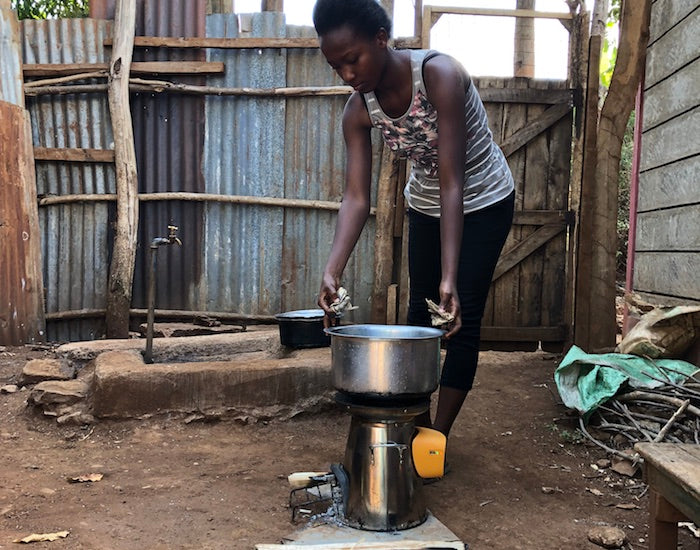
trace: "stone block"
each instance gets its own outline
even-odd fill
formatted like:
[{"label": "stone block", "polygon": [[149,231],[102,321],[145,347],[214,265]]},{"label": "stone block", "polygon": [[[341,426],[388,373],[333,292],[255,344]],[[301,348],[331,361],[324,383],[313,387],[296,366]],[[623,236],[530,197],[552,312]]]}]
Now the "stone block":
[{"label": "stone block", "polygon": [[68,381],[47,381],[37,384],[31,391],[28,398],[28,402],[33,404],[42,406],[65,405],[71,405],[81,401],[87,397],[89,389],[89,385],[83,380],[70,380]]},{"label": "stone block", "polygon": [[57,359],[47,359],[37,359],[29,360],[25,365],[19,379],[18,385],[23,386],[51,380],[55,380],[64,381],[73,379],[75,376],[75,368],[70,365],[65,361]]}]

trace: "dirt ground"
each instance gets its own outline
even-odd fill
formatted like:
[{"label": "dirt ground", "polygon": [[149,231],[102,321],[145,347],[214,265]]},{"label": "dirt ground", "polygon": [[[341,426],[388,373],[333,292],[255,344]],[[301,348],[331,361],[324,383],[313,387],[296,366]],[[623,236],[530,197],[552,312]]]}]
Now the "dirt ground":
[{"label": "dirt ground", "polygon": [[[27,391],[0,395],[0,549],[17,547],[11,541],[31,534],[70,531],[65,539],[34,544],[39,548],[136,550],[195,549],[252,549],[256,543],[275,543],[301,526],[291,524],[287,475],[295,471],[326,470],[330,463],[341,461],[350,418],[335,409],[285,420],[244,424],[225,420],[214,423],[185,423],[182,417],[163,417],[137,421],[104,421],[91,426],[62,426],[26,407]],[[469,397],[449,440],[448,457],[452,470],[441,482],[426,486],[428,507],[438,519],[476,550],[584,549],[601,548],[587,541],[588,530],[599,525],[620,527],[627,533],[632,549],[648,548],[647,497],[641,477],[631,478],[591,466],[606,456],[602,449],[580,441],[574,420],[561,405],[552,378],[559,356],[545,353],[484,352],[475,388]],[[0,348],[0,386],[15,382],[27,359],[41,357],[50,353],[26,348]],[[68,483],[68,478],[90,473],[105,474],[100,482]],[[697,548],[698,543],[688,529],[680,529],[681,548]]]}]

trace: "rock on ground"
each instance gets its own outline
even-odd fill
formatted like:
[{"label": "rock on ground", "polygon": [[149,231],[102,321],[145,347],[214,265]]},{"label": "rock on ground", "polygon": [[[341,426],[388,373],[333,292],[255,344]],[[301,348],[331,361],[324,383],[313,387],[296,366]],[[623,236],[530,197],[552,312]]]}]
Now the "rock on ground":
[{"label": "rock on ground", "polygon": [[19,379],[18,385],[22,386],[29,385],[51,380],[59,380],[64,381],[73,379],[75,376],[75,369],[65,361],[57,359],[50,359],[32,359],[25,364]]},{"label": "rock on ground", "polygon": [[588,540],[593,543],[608,549],[618,549],[623,547],[627,544],[628,540],[627,536],[623,530],[617,527],[601,526],[597,526],[588,531]]}]

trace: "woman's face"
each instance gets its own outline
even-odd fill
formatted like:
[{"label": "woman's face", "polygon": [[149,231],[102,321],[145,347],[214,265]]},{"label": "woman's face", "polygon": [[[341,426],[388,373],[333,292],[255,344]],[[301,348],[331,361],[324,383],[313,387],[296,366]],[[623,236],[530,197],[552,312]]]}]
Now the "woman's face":
[{"label": "woman's face", "polygon": [[386,61],[387,34],[382,28],[374,38],[369,39],[358,33],[349,25],[344,25],[319,37],[321,50],[330,65],[337,73],[343,81],[361,93],[366,93],[375,89],[381,80]]}]

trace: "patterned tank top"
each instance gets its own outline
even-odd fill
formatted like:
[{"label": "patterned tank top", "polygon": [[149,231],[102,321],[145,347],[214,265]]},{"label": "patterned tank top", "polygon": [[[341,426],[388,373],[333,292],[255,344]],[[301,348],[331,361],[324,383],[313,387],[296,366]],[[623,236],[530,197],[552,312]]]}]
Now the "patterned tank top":
[{"label": "patterned tank top", "polygon": [[[428,99],[422,71],[424,62],[438,53],[430,50],[410,50],[413,88],[413,100],[406,113],[397,118],[389,117],[382,109],[373,91],[363,95],[373,127],[378,128],[385,142],[392,151],[410,159],[412,165],[409,179],[404,192],[409,207],[433,217],[440,217],[440,190],[438,174],[438,144],[437,111]],[[463,210],[465,214],[485,208],[507,197],[514,188],[513,179],[504,155],[493,139],[487,121],[486,111],[475,87],[470,79],[465,94],[465,122],[467,130],[466,156],[463,191]]]}]

